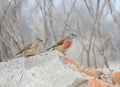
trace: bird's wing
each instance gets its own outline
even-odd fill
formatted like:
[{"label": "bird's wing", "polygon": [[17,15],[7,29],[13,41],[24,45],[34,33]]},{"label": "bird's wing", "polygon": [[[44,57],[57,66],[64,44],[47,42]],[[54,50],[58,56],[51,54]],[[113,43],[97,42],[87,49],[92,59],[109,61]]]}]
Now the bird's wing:
[{"label": "bird's wing", "polygon": [[63,53],[66,49],[64,49],[63,45],[59,45],[61,46],[57,46],[53,48],[53,50],[57,50]]},{"label": "bird's wing", "polygon": [[60,39],[59,42],[58,40],[56,44],[46,50],[49,50],[58,46],[62,45],[66,39],[64,38]]},{"label": "bird's wing", "polygon": [[64,38],[62,38],[58,41],[57,41],[56,45],[58,46],[63,44],[66,39]]},{"label": "bird's wing", "polygon": [[24,47],[21,51],[23,51],[27,49],[31,49],[33,45],[33,43],[30,43]]},{"label": "bird's wing", "polygon": [[33,43],[30,48],[35,48],[33,47],[37,46],[37,43]]},{"label": "bird's wing", "polygon": [[57,46],[55,45],[53,45],[53,46],[47,49],[47,51],[52,49],[53,48]]},{"label": "bird's wing", "polygon": [[27,49],[30,49],[32,47],[33,43],[30,43],[27,45],[16,54],[16,55],[20,54]]}]

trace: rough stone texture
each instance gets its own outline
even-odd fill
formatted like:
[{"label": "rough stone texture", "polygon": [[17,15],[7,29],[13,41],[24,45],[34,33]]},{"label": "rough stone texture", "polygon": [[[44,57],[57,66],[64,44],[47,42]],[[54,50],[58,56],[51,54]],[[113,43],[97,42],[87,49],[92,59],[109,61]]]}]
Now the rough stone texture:
[{"label": "rough stone texture", "polygon": [[50,52],[34,56],[27,58],[22,57],[18,58],[15,59],[8,62],[2,62],[0,65],[0,87],[68,87],[77,79],[81,79],[81,81],[85,80],[86,78],[85,79],[84,75],[80,74],[78,71],[71,69],[63,64],[64,63],[60,60],[60,56],[64,56],[62,54],[56,51],[52,51]]},{"label": "rough stone texture", "polygon": [[103,70],[103,74],[101,76],[101,80],[112,85],[112,79],[111,75],[113,71],[114,70],[108,69],[103,69],[102,72]]}]

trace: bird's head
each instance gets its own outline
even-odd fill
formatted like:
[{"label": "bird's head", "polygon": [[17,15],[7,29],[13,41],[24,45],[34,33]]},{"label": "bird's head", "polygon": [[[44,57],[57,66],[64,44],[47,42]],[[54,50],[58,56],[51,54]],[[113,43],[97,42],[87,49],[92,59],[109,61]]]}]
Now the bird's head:
[{"label": "bird's head", "polygon": [[71,47],[73,43],[72,40],[65,40],[63,44],[63,47],[66,49]]},{"label": "bird's head", "polygon": [[44,41],[38,37],[36,39],[37,44],[38,43],[40,43]]},{"label": "bird's head", "polygon": [[70,40],[77,36],[76,34],[71,33],[66,36],[64,37]]}]

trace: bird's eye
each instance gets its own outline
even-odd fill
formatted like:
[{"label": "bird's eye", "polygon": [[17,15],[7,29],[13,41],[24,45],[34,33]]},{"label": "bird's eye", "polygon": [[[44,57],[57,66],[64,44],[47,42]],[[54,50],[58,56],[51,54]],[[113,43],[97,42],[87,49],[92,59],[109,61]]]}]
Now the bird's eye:
[{"label": "bird's eye", "polygon": [[39,40],[42,42],[44,40]]}]

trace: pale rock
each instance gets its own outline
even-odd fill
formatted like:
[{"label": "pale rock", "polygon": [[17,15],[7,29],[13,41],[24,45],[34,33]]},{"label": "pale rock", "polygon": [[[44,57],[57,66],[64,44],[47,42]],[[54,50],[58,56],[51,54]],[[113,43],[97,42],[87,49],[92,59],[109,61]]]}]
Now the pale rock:
[{"label": "pale rock", "polygon": [[42,53],[42,54],[34,56],[27,58],[23,57],[17,58],[8,62],[4,62],[0,63],[0,87],[68,87],[77,79],[81,79],[79,80],[83,81],[87,78],[85,76],[81,74],[76,70],[74,70],[70,68],[63,64],[63,63],[60,58],[62,57],[59,57],[64,55],[62,54],[57,51],[52,51],[50,52]]}]

